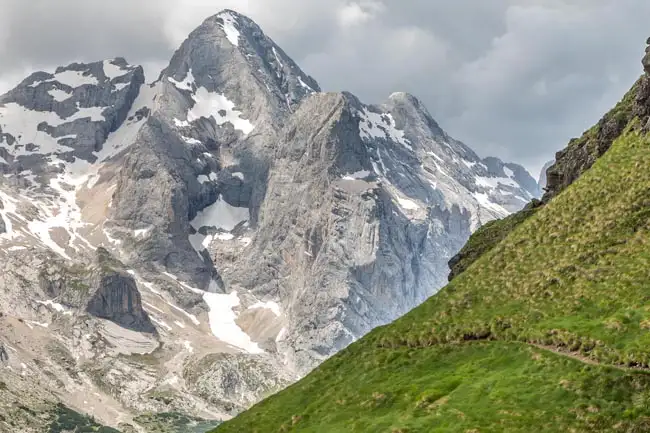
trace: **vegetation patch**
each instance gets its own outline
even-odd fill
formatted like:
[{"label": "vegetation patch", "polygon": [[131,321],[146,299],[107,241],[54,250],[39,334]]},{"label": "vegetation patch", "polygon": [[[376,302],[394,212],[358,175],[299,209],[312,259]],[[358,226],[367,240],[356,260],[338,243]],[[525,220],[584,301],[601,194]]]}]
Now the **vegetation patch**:
[{"label": "vegetation patch", "polygon": [[54,419],[49,427],[48,433],[120,433],[118,430],[100,425],[92,418],[72,410],[61,404],[57,404],[53,412]]},{"label": "vegetation patch", "polygon": [[146,429],[150,433],[203,433],[219,425],[221,421],[209,420],[189,416],[178,412],[169,412],[165,413],[149,414],[140,415],[133,420]]}]

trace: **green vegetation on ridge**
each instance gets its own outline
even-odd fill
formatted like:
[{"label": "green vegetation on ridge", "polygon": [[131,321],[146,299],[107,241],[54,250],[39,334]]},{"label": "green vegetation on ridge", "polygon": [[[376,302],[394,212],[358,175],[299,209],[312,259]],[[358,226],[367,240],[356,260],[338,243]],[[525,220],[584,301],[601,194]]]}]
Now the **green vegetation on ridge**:
[{"label": "green vegetation on ridge", "polygon": [[608,152],[567,189],[515,227],[506,238],[476,260],[437,295],[392,324],[377,329],[319,367],[306,378],[218,428],[218,433],[239,432],[409,432],[650,432],[650,376],[641,370],[650,366],[650,140],[641,129],[639,122],[632,120]]}]

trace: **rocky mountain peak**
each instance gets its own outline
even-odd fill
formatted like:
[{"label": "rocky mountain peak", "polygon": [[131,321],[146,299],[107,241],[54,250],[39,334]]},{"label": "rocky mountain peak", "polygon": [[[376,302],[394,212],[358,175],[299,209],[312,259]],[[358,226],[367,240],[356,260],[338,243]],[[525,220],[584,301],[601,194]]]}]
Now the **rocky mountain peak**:
[{"label": "rocky mountain peak", "polygon": [[199,100],[210,101],[211,106],[231,106],[241,113],[241,117],[249,121],[242,132],[248,133],[255,125],[268,124],[278,126],[282,124],[288,114],[309,94],[320,91],[318,83],[302,71],[294,61],[250,19],[233,11],[225,10],[207,19],[191,33],[174,55],[169,65],[162,73],[160,79],[182,91],[195,93],[194,102],[188,101],[189,106],[195,105]]},{"label": "rocky mountain peak", "polygon": [[[415,96],[397,92],[380,105],[365,104],[349,92],[327,93],[251,20],[228,9],[203,21],[178,48],[156,82],[145,86],[142,69],[121,58],[84,64],[78,63],[32,75],[0,99],[0,219],[1,282],[12,289],[0,298],[8,311],[58,330],[45,338],[59,339],[81,359],[104,355],[101,365],[109,373],[98,375],[99,389],[108,389],[128,410],[196,410],[212,415],[253,403],[267,390],[296,377],[378,325],[391,321],[427,298],[446,282],[447,262],[477,227],[523,206],[535,194],[522,167],[492,158],[481,159],[468,147],[445,132]],[[120,383],[123,371],[137,371],[138,388],[171,393],[178,402],[165,408]],[[157,373],[116,361],[118,354],[150,354],[156,350]],[[231,381],[214,379],[224,369],[251,379],[235,390]],[[89,328],[70,342],[58,329],[77,329],[81,324]],[[87,350],[86,337],[110,342],[111,348],[95,345]],[[256,375],[238,370],[250,365],[254,354]],[[206,371],[184,371],[183,364]]]}]

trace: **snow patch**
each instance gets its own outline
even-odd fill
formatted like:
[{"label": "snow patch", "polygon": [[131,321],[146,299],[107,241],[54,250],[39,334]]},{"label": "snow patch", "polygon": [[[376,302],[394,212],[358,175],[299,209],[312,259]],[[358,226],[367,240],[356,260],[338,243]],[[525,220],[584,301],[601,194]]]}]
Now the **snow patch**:
[{"label": "snow patch", "polygon": [[244,350],[249,353],[254,354],[265,353],[235,322],[237,315],[232,309],[240,305],[240,300],[236,291],[229,294],[205,293],[203,298],[208,305],[209,309],[209,318],[211,331],[218,339],[226,343]]},{"label": "snow patch", "polygon": [[343,178],[345,180],[353,180],[364,179],[368,177],[371,173],[371,172],[366,170],[363,170],[344,175]]},{"label": "snow patch", "polygon": [[284,66],[283,63],[282,63],[275,47],[272,47],[272,51],[277,62],[281,69],[282,68],[283,70]]},{"label": "snow patch", "polygon": [[52,89],[47,92],[53,97],[54,101],[60,102],[64,101],[70,98],[71,94],[66,91],[58,89]]},{"label": "snow patch", "polygon": [[476,176],[476,184],[480,186],[498,189],[499,187],[503,185],[507,186],[518,187],[518,184],[513,180],[509,178],[497,177],[486,177]]},{"label": "snow patch", "polygon": [[316,93],[316,91],[310,86],[304,82],[300,76],[298,76],[298,80],[300,85],[311,93]]},{"label": "snow patch", "polygon": [[183,81],[177,81],[172,77],[168,77],[168,81],[175,85],[178,89],[183,90],[188,90],[192,91],[195,80],[191,69],[189,69]]},{"label": "snow patch", "polygon": [[116,65],[112,63],[112,60],[104,60],[103,65],[104,74],[105,74],[109,81],[115,78],[123,76],[129,72],[128,70],[125,70],[121,67]]},{"label": "snow patch", "polygon": [[244,181],[244,174],[240,172],[235,172],[231,174],[233,175],[232,176],[241,180]]},{"label": "snow patch", "polygon": [[229,231],[233,230],[237,225],[249,219],[249,209],[242,207],[234,207],[225,202],[220,195],[216,202],[199,212],[195,218],[189,223],[196,231],[203,227],[213,227]]},{"label": "snow patch", "polygon": [[[230,122],[236,130],[239,130],[245,134],[249,134],[254,128],[253,124],[249,120],[241,118],[242,113],[234,109],[235,105],[234,102],[230,101],[225,95],[213,92],[209,92],[206,88],[202,87],[195,92],[193,98],[195,103],[191,110],[187,113],[187,121],[192,122],[203,117],[208,118],[212,117],[219,126],[224,124]],[[225,112],[223,116],[220,111]],[[182,121],[177,122],[182,124]]]},{"label": "snow patch", "polygon": [[476,162],[468,161],[464,159],[462,159],[461,162],[469,168],[470,168],[474,167],[477,163]]},{"label": "snow patch", "polygon": [[234,46],[238,46],[239,41],[240,33],[236,26],[237,22],[235,17],[229,12],[224,12],[218,15],[223,20],[223,24],[221,26],[225,33],[227,38]]},{"label": "snow patch", "polygon": [[148,236],[153,229],[155,227],[151,226],[150,227],[143,229],[134,230],[134,237],[137,238],[144,238],[148,237]]},{"label": "snow patch", "polygon": [[91,74],[84,75],[84,71],[77,71],[67,70],[61,72],[54,75],[54,79],[45,81],[55,81],[73,88],[76,88],[85,85],[98,85],[99,83],[98,79]]},{"label": "snow patch", "polygon": [[281,309],[279,305],[275,302],[271,301],[266,301],[268,302],[258,302],[250,306],[249,309],[267,309],[272,311],[276,316],[280,316],[281,314]]},{"label": "snow patch", "polygon": [[197,180],[202,184],[207,183],[211,181],[216,182],[218,178],[218,177],[217,173],[213,172],[212,172],[208,175],[198,175]]},{"label": "snow patch", "polygon": [[72,312],[67,310],[62,304],[54,302],[53,300],[49,300],[45,301],[37,301],[38,303],[49,307],[60,313],[64,314],[65,315],[70,315],[74,314]]},{"label": "snow patch", "polygon": [[[50,111],[46,112],[30,110],[15,103],[9,103],[0,107],[0,128],[5,133],[12,135],[16,140],[13,146],[8,146],[0,142],[0,146],[6,148],[14,157],[35,154],[49,155],[56,152],[75,150],[73,148],[60,144],[59,140],[63,137],[54,137],[43,131],[37,130],[37,126],[43,122],[51,126],[55,127],[81,119],[88,118],[92,121],[104,121],[105,119],[102,113],[105,108],[99,107],[80,108],[77,102],[78,111],[68,118],[62,118],[56,113]],[[37,146],[33,151],[26,150],[26,145],[31,143]]]},{"label": "snow patch", "polygon": [[413,201],[412,200],[399,197],[397,197],[397,200],[399,204],[403,209],[410,210],[417,210],[421,207],[418,204]]},{"label": "snow patch", "polygon": [[114,84],[115,88],[115,92],[120,91],[125,88],[129,86],[131,84],[127,82],[128,83],[120,83]]},{"label": "snow patch", "polygon": [[375,113],[365,108],[359,113],[361,118],[359,127],[360,127],[361,138],[368,140],[375,138],[382,139],[386,139],[401,144],[413,152],[413,148],[408,140],[405,138],[404,131],[396,128],[396,124],[393,116],[389,113]]},{"label": "snow patch", "polygon": [[476,192],[472,194],[479,204],[480,205],[488,209],[490,209],[497,213],[500,217],[504,217],[510,214],[507,210],[500,205],[492,202],[487,194],[483,193]]}]

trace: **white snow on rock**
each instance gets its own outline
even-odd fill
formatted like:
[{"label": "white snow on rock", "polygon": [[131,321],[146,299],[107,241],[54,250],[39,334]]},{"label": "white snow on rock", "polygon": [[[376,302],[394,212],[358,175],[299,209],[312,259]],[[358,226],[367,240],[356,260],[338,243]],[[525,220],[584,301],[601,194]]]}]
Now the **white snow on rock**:
[{"label": "white snow on rock", "polygon": [[134,230],[134,237],[137,238],[146,238],[154,228],[153,226],[150,226],[144,229],[140,229]]},{"label": "white snow on rock", "polygon": [[229,12],[224,12],[218,15],[223,20],[223,24],[221,26],[225,33],[227,38],[234,46],[238,46],[239,42],[240,33],[236,26],[237,22],[235,17]]},{"label": "white snow on rock", "polygon": [[48,80],[46,81],[55,81],[73,88],[76,88],[85,85],[99,85],[98,79],[94,76],[90,74],[84,75],[84,71],[75,71],[67,70],[61,72],[54,75],[54,79]]},{"label": "white snow on rock", "polygon": [[284,66],[279,56],[275,47],[272,47],[272,51],[277,62],[280,67],[280,68],[284,68]]},{"label": "white snow on rock", "polygon": [[[140,129],[146,118],[138,120],[125,121],[120,128],[110,134],[99,152],[95,153],[99,162],[105,162],[121,152],[129,145],[133,143]],[[134,117],[135,113],[143,108],[147,107],[153,110],[154,98],[159,89],[159,86],[150,87],[150,85],[142,84],[138,96],[132,105],[127,117]],[[89,187],[93,187],[92,183]]]},{"label": "white snow on rock", "polygon": [[272,301],[269,301],[265,302],[258,302],[250,306],[249,309],[267,309],[272,311],[276,316],[280,316],[281,314],[281,309],[278,303]]},{"label": "white snow on rock", "polygon": [[66,91],[58,89],[52,89],[47,92],[53,97],[54,101],[60,102],[64,101],[70,98],[71,94]]},{"label": "white snow on rock", "polygon": [[19,202],[8,195],[0,191],[0,199],[3,204],[3,209],[0,209],[0,216],[5,224],[5,233],[0,234],[0,239],[14,239],[18,234],[14,231],[11,216],[22,219],[17,213],[17,206],[15,205]]},{"label": "white snow on rock", "polygon": [[233,175],[232,176],[241,180],[244,181],[244,174],[240,172],[235,172],[231,174]]},{"label": "white snow on rock", "polygon": [[251,354],[259,354],[264,352],[235,322],[237,315],[232,309],[240,305],[240,300],[236,291],[229,294],[222,294],[206,292],[203,297],[209,308],[209,319],[211,331],[219,340],[236,347],[242,349]]},{"label": "white snow on rock", "polygon": [[115,91],[119,91],[129,86],[131,84],[127,82],[128,83],[118,83],[114,85],[115,87]]},{"label": "white snow on rock", "polygon": [[[31,110],[15,103],[10,103],[0,107],[0,126],[4,133],[11,134],[16,140],[13,146],[4,145],[4,140],[0,142],[0,147],[5,147],[14,156],[34,154],[50,154],[58,151],[75,150],[59,143],[63,137],[53,137],[45,132],[37,130],[37,125],[44,122],[53,127],[72,122],[79,119],[88,118],[92,121],[101,121],[106,120],[102,114],[104,108],[100,107],[78,108],[78,111],[68,118],[62,118],[54,112],[46,112]],[[27,151],[25,146],[31,143],[35,144],[38,148],[33,151]]]},{"label": "white snow on rock", "polygon": [[79,230],[85,226],[81,217],[81,211],[76,202],[76,188],[80,182],[86,182],[86,177],[76,179],[64,173],[51,180],[49,186],[60,195],[57,200],[44,200],[36,204],[40,211],[39,219],[35,219],[29,222],[27,226],[30,232],[36,236],[42,243],[66,259],[70,259],[65,249],[53,240],[51,230],[60,228],[66,231],[69,237],[65,245],[75,250],[75,240],[93,249],[89,242],[79,234]]},{"label": "white snow on rock", "polygon": [[[194,138],[189,137],[181,136],[184,141],[189,144],[194,145],[199,145],[203,144],[198,140]],[[211,156],[209,153],[208,155],[211,157]],[[175,120],[177,120],[176,118]]]},{"label": "white snow on rock", "polygon": [[203,227],[214,227],[229,231],[233,230],[237,225],[249,219],[249,208],[235,207],[230,205],[219,196],[216,202],[199,212],[195,218],[189,224],[197,230]]},{"label": "white snow on rock", "polygon": [[371,173],[372,172],[365,170],[361,170],[363,171],[360,171],[344,175],[343,178],[345,180],[355,180],[364,179],[368,177]]},{"label": "white snow on rock", "polygon": [[376,113],[364,108],[359,114],[361,119],[359,124],[361,138],[366,139],[371,139],[375,138],[384,139],[388,139],[394,142],[401,144],[413,152],[413,148],[410,143],[405,137],[403,131],[396,128],[395,120],[390,113]]},{"label": "white snow on rock", "polygon": [[300,76],[298,76],[298,80],[300,85],[311,93],[316,93],[316,91],[310,86],[304,82]]},{"label": "white snow on rock", "polygon": [[176,118],[174,118],[174,122],[175,126],[180,127],[188,127],[190,126],[189,122],[180,120]]},{"label": "white snow on rock", "polygon": [[399,197],[397,197],[397,200],[399,204],[403,209],[410,210],[416,210],[420,209],[420,206],[412,200]]},{"label": "white snow on rock", "polygon": [[62,304],[54,302],[53,300],[49,300],[45,301],[36,301],[40,304],[50,307],[56,311],[65,315],[72,315],[73,313],[65,308]]},{"label": "white snow on rock", "polygon": [[191,69],[189,69],[186,76],[182,81],[178,81],[171,77],[168,77],[168,81],[175,85],[178,89],[183,90],[187,90],[192,91],[195,80]]},{"label": "white snow on rock", "polygon": [[469,168],[470,168],[474,167],[477,163],[476,162],[468,161],[464,159],[462,159],[461,162],[466,166]]},{"label": "white snow on rock", "polygon": [[129,72],[128,70],[125,70],[118,66],[112,63],[112,60],[104,60],[103,67],[104,73],[109,80],[123,76]]},{"label": "white snow on rock", "polygon": [[[212,241],[216,239],[227,241],[234,239],[234,235],[230,233],[237,225],[249,219],[249,212],[248,208],[235,207],[228,204],[219,196],[216,202],[199,212],[190,224],[197,232],[188,236],[190,243],[200,257],[203,259],[201,252],[209,247]],[[212,235],[205,235],[200,233],[199,230],[204,227],[216,228],[226,231]]]},{"label": "white snow on rock", "polygon": [[472,194],[479,204],[480,205],[491,210],[495,212],[499,215],[499,218],[506,217],[511,213],[504,208],[502,206],[491,201],[489,196],[485,193],[476,192]]},{"label": "white snow on rock", "polygon": [[513,178],[514,174],[514,172],[509,168],[505,166],[503,168],[505,173],[507,177],[512,178]]},{"label": "white snow on rock", "polygon": [[510,178],[496,177],[488,177],[476,176],[476,185],[492,188],[498,188],[503,185],[508,186],[517,187],[519,186],[515,181]]},{"label": "white snow on rock", "polygon": [[[225,95],[207,91],[203,86],[197,90],[193,96],[195,104],[187,115],[187,121],[192,122],[203,117],[208,118],[212,117],[219,127],[229,121],[234,128],[241,131],[245,134],[249,134],[254,128],[253,124],[249,120],[241,118],[242,113],[234,109],[235,104],[228,99]],[[223,116],[218,112],[222,110],[226,113]]]},{"label": "white snow on rock", "polygon": [[197,180],[202,184],[207,183],[211,181],[217,181],[218,177],[217,173],[213,172],[212,172],[208,175],[198,175]]}]

